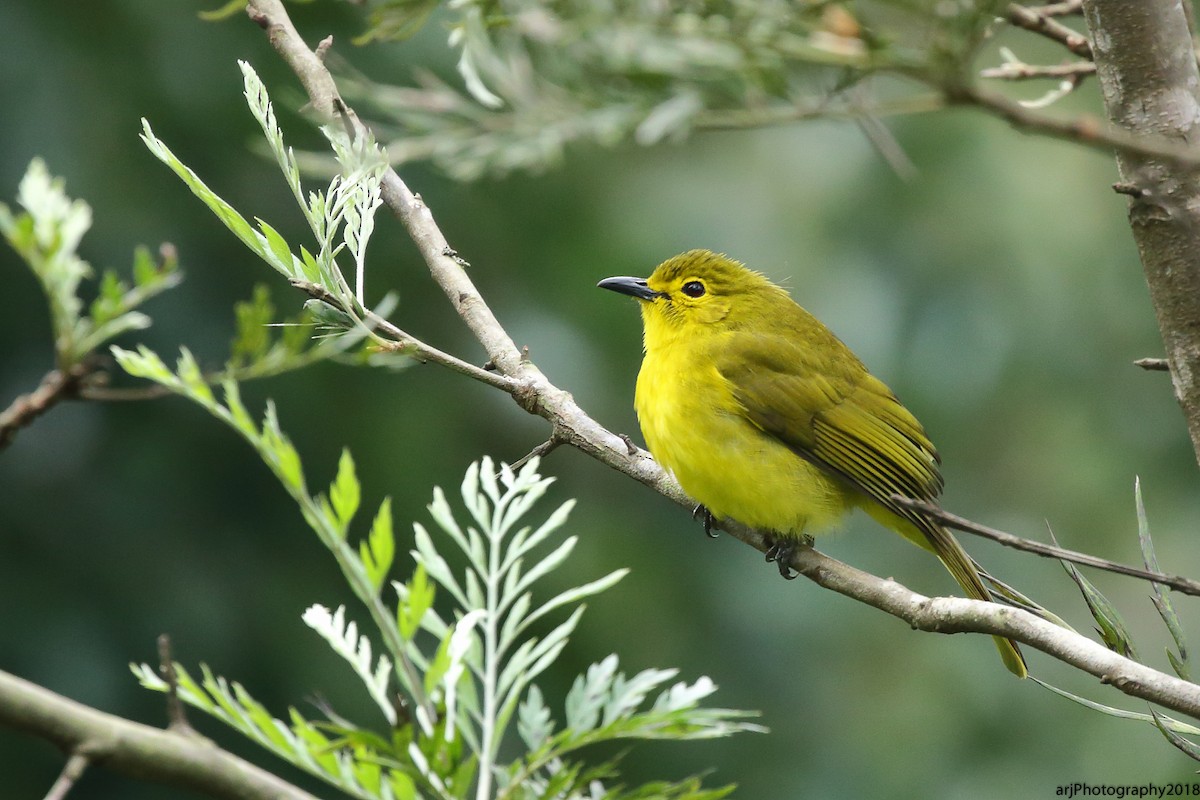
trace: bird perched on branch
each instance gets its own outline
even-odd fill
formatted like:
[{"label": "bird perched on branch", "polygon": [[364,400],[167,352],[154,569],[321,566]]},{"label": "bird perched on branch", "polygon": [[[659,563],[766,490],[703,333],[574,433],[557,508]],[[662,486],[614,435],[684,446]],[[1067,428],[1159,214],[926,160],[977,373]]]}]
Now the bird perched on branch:
[{"label": "bird perched on branch", "polygon": [[[970,598],[993,599],[976,565],[946,527],[895,500],[894,495],[934,503],[943,486],[939,456],[920,423],[833,333],[762,275],[725,256],[694,249],[661,263],[648,278],[611,277],[597,285],[638,299],[644,323],[644,359],[637,379],[635,405],[644,438],[652,454],[699,504],[707,522],[726,517],[769,533],[772,544],[767,554],[788,578],[791,553],[805,538],[831,528],[856,507],[938,557]],[[1005,666],[1020,678],[1027,675],[1025,662],[1014,641],[994,636]]]}]

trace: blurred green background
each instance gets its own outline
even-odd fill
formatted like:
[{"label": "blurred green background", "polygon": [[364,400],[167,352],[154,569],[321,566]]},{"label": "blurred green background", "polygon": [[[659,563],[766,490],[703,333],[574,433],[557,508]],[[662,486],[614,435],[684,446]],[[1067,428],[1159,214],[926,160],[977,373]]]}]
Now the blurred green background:
[{"label": "blurred green background", "polygon": [[[699,136],[676,146],[572,149],[561,169],[463,185],[420,167],[405,168],[500,319],[546,374],[606,426],[639,437],[631,406],[641,335],[634,303],[593,288],[602,276],[647,273],[662,259],[693,246],[725,251],[778,280],[857,351],[923,421],[944,455],[947,508],[1020,535],[1043,539],[1048,524],[1064,545],[1125,562],[1138,562],[1132,483],[1140,475],[1163,569],[1195,577],[1200,556],[1196,463],[1166,377],[1130,365],[1162,350],[1109,156],[1017,133],[996,120],[962,111],[888,121],[920,174],[902,182],[852,125],[831,123]],[[785,583],[759,555],[728,537],[709,542],[683,510],[566,447],[542,464],[559,479],[546,504],[579,498],[569,529],[582,543],[555,581],[567,586],[629,565],[632,575],[592,604],[558,669],[542,682],[553,705],[585,665],[617,650],[627,671],[676,665],[687,680],[707,673],[720,685],[716,705],[760,710],[770,733],[695,744],[640,745],[625,760],[630,782],[711,770],[710,784],[739,783],[741,798],[1047,798],[1066,783],[1133,784],[1191,781],[1194,767],[1150,726],[1101,716],[1005,674],[987,638],[917,634],[891,618],[800,581]],[[0,462],[0,667],[103,710],[155,725],[164,721],[162,697],[139,689],[125,664],[155,658],[155,636],[170,633],[177,658],[241,681],[276,713],[321,695],[346,714],[370,714],[343,665],[299,620],[307,604],[352,602],[333,564],[273,479],[242,441],[185,400],[62,405],[21,433]],[[290,314],[302,300],[236,242],[137,139],[140,117],[239,211],[268,220],[294,242],[307,241],[304,223],[274,165],[260,156],[235,59],[250,60],[272,91],[291,142],[315,144],[297,85],[257,27],[240,17],[218,25],[197,20],[202,4],[127,0],[78,3],[11,0],[0,5],[0,197],[10,204],[28,160],[39,155],[96,214],[81,253],[97,267],[127,267],[136,244],[174,243],[186,283],[146,307],[156,324],[138,338],[168,357],[185,344],[208,366],[219,366],[233,331],[232,304],[268,281],[281,310]],[[397,520],[423,519],[433,485],[455,489],[467,464],[485,453],[512,462],[544,439],[548,428],[500,394],[430,365],[393,373],[326,366],[243,388],[252,404],[272,396],[316,486],[330,478],[341,447],[353,450],[369,504],[391,494]],[[399,291],[398,324],[435,345],[479,363],[484,357],[431,280],[399,225],[381,215],[367,291]],[[52,365],[47,312],[34,279],[8,249],[0,249],[7,308],[0,318],[0,404],[32,389]],[[361,20],[343,3],[292,7],[310,43],[332,31],[338,52],[375,78],[401,82],[413,64],[453,72],[437,22],[410,44],[352,48]],[[818,546],[834,556],[927,593],[954,592],[952,581],[928,555],[860,517]],[[1091,622],[1059,565],[973,540],[967,547],[991,569],[1087,631]],[[41,797],[60,770],[63,757],[45,743],[0,728],[0,768],[6,797]],[[1165,669],[1165,635],[1141,583],[1099,575],[1095,581],[1120,606],[1150,664]],[[189,795],[92,770],[71,798],[163,798]],[[1143,711],[1117,694],[1032,652],[1033,674],[1095,699]],[[192,718],[204,733],[292,779],[298,776],[207,719]],[[1094,87],[1086,88],[1066,108],[1099,111]],[[1194,637],[1195,604],[1182,598],[1178,607]]]}]

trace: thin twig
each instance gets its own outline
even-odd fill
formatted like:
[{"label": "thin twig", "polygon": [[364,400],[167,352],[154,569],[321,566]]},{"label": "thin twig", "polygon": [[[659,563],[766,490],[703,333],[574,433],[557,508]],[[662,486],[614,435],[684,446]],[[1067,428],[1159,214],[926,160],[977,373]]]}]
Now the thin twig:
[{"label": "thin twig", "polygon": [[1058,119],[1033,113],[1003,95],[967,85],[946,88],[947,100],[954,104],[972,106],[1000,117],[1019,129],[1081,144],[1096,148],[1157,158],[1182,166],[1194,166],[1200,162],[1200,149],[1182,142],[1164,137],[1136,135],[1124,129],[1110,126],[1097,117],[1084,115],[1068,119]]},{"label": "thin twig", "polygon": [[156,383],[152,385],[133,387],[83,386],[78,390],[78,397],[85,400],[103,402],[131,402],[157,399],[169,396],[175,393],[169,388]]},{"label": "thin twig", "polygon": [[892,495],[891,499],[899,504],[913,509],[953,529],[990,539],[1005,546],[1042,556],[1066,561],[1161,584],[1186,594],[1200,596],[1200,581],[1141,569],[1087,554],[1023,538],[985,526],[946,511],[938,506],[898,495]]},{"label": "thin twig", "polygon": [[1082,0],[1066,0],[1063,2],[1053,3],[1040,6],[1030,6],[1030,10],[1044,17],[1050,17],[1065,16],[1081,14],[1083,4]]},{"label": "thin twig", "polygon": [[44,800],[63,800],[82,776],[90,764],[90,757],[79,751],[72,753],[64,765],[63,769],[58,778],[46,795]]},{"label": "thin twig", "polygon": [[1020,63],[1005,63],[1000,66],[981,70],[980,76],[987,79],[1018,80],[1079,78],[1095,74],[1096,68],[1094,63],[1090,61],[1081,61],[1055,65],[1035,65]]},{"label": "thin twig", "polygon": [[71,366],[66,371],[55,369],[45,375],[37,388],[31,393],[18,396],[0,415],[0,450],[11,444],[19,429],[27,425],[61,401],[76,396],[84,380],[93,370],[93,362],[89,358]]},{"label": "thin twig", "polygon": [[[437,363],[486,384],[510,393],[516,388],[512,380],[503,375],[480,368],[433,347],[402,330],[389,321],[368,310],[365,314],[366,321],[374,331],[381,331],[391,338],[391,342],[380,342],[380,346],[395,352],[406,352],[418,360]],[[320,285],[302,280],[291,280],[292,285],[337,310],[348,314],[347,309],[337,297]]]},{"label": "thin twig", "polygon": [[854,105],[834,105],[827,101],[807,106],[768,106],[760,108],[726,109],[708,109],[698,112],[693,121],[697,129],[714,130],[735,130],[751,128],[757,129],[774,125],[781,125],[814,119],[855,120],[868,116],[879,118],[924,113],[945,108],[946,100],[942,94],[932,92],[861,107]]},{"label": "thin twig", "polygon": [[1007,18],[1009,22],[1018,27],[1037,33],[1063,45],[1074,54],[1086,58],[1092,58],[1092,45],[1086,36],[1057,21],[1052,15],[1045,14],[1038,10],[1015,3],[1010,3],[1007,8]]},{"label": "thin twig", "polygon": [[512,464],[511,468],[515,471],[529,461],[534,457],[541,458],[547,455],[558,447],[563,444],[562,440],[552,435],[549,439],[535,447],[527,454]]},{"label": "thin twig", "polygon": [[159,659],[159,670],[168,687],[167,702],[168,729],[182,734],[193,734],[194,730],[187,719],[186,712],[178,694],[178,679],[171,651],[170,637],[166,634],[161,634],[157,640],[157,648]]},{"label": "thin twig", "polygon": [[1169,371],[1170,368],[1168,360],[1164,358],[1154,358],[1148,357],[1135,360],[1134,365],[1149,371]]},{"label": "thin twig", "polygon": [[882,158],[902,181],[911,182],[919,176],[919,171],[890,130],[879,118],[865,113],[856,119],[857,125]]}]

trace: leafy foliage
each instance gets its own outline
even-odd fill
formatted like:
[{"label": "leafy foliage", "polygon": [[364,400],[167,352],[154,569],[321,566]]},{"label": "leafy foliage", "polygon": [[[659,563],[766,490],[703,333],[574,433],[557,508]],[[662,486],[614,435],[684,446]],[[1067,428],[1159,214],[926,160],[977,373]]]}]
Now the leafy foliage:
[{"label": "leafy foliage", "polygon": [[[248,106],[263,130],[265,138],[317,241],[316,255],[301,245],[298,255],[278,231],[265,221],[258,218],[253,226],[231,205],[214,192],[155,135],[148,122],[143,120],[143,140],[153,155],[171,168],[233,234],[255,254],[288,280],[314,282],[342,302],[344,311],[354,314],[363,310],[365,251],[374,229],[374,215],[380,204],[380,177],[386,166],[386,156],[372,140],[351,140],[346,132],[331,125],[322,128],[342,169],[323,192],[313,191],[306,195],[301,185],[300,169],[291,148],[286,146],[264,85],[249,64],[240,61]],[[355,261],[356,286],[352,291],[336,259],[344,249]]]},{"label": "leafy foliage", "polygon": [[[440,488],[429,507],[435,529],[414,522],[411,555],[416,565],[407,580],[389,582],[396,599],[394,608],[384,596],[397,550],[390,500],[383,501],[364,539],[352,547],[350,531],[361,506],[361,489],[352,457],[345,451],[327,493],[310,494],[299,455],[283,431],[270,403],[260,426],[247,412],[232,379],[224,382],[224,402],[219,401],[186,350],[173,371],[153,351],[113,349],[119,364],[131,374],[154,381],[198,403],[249,441],[299,506],[305,520],[332,554],[357,597],[364,603],[385,649],[380,654],[343,607],[310,606],[303,619],[351,666],[388,725],[387,733],[329,714],[326,720],[309,720],[292,707],[286,721],[272,717],[240,684],[230,683],[203,666],[200,682],[179,666],[178,692],[182,700],[222,720],[279,756],[358,798],[673,798],[703,800],[723,796],[731,789],[705,790],[696,779],[634,788],[604,788],[603,780],[617,775],[613,762],[591,768],[576,755],[585,746],[621,739],[695,739],[762,729],[745,721],[748,713],[699,705],[716,688],[708,678],[670,684],[677,671],[648,669],[629,677],[617,670],[617,657],[611,654],[578,677],[566,699],[561,729],[534,681],[559,657],[584,610],[581,601],[614,585],[627,573],[623,569],[540,600],[534,595],[539,581],[566,562],[577,541],[573,536],[544,551],[574,505],[568,500],[536,526],[522,524],[553,481],[538,474],[536,458],[518,470],[485,458],[468,469],[459,494],[469,522],[463,525]],[[514,718],[526,752],[506,762],[499,756]],[[146,687],[162,691],[169,687],[147,664],[132,669]],[[458,549],[465,565],[456,571],[444,552]],[[566,616],[543,633],[539,624],[564,611]]]},{"label": "leafy foliage", "polygon": [[[1096,631],[1106,647],[1128,658],[1140,661],[1128,627],[1116,607],[1072,563],[1061,561],[1063,566],[1077,586],[1097,626]],[[1151,707],[1148,713],[1128,711],[1092,701],[1034,678],[1035,682],[1053,692],[1081,705],[1109,716],[1146,722],[1154,725],[1170,743],[1193,759],[1200,761],[1200,747],[1181,735],[1200,736],[1200,728],[1163,714]],[[1162,584],[1151,582],[1153,603],[1178,649],[1178,655],[1167,648],[1166,655],[1177,675],[1185,681],[1190,681],[1187,647],[1182,625]],[[1139,541],[1146,569],[1153,572],[1160,572],[1151,537],[1149,522],[1144,503],[1140,478],[1135,483],[1135,504]]]},{"label": "leafy foliage", "polygon": [[[559,160],[566,145],[585,141],[606,146],[632,139],[642,146],[680,138],[696,129],[776,123],[814,116],[866,117],[888,111],[897,94],[895,81],[877,92],[864,81],[885,71],[931,83],[954,83],[1003,4],[988,0],[960,3],[901,0],[889,2],[797,3],[787,0],[666,3],[638,0],[599,3],[581,0],[467,0],[443,4],[428,0],[378,0],[370,4],[369,28],[359,42],[410,37],[440,6],[464,89],[422,73],[413,87],[381,86],[361,79],[338,82],[359,105],[372,105],[393,126],[388,150],[395,161],[430,160],[460,180],[521,169],[540,169]],[[911,87],[901,94],[901,106],[912,99]]]},{"label": "leafy foliage", "polygon": [[[314,237],[314,253],[302,245],[294,248],[270,223],[256,217],[254,225],[212,189],[155,136],[148,121],[144,120],[142,138],[151,153],[174,171],[192,191],[249,250],[291,282],[324,291],[324,297],[307,301],[304,314],[282,323],[272,323],[276,313],[266,289],[256,288],[253,299],[236,307],[238,330],[227,371],[213,379],[218,382],[228,375],[240,380],[274,374],[332,357],[375,366],[400,367],[411,363],[404,354],[370,347],[372,330],[365,304],[365,270],[367,246],[374,231],[374,216],[381,204],[380,183],[387,156],[370,140],[351,140],[346,132],[330,125],[322,128],[342,170],[322,191],[304,191],[296,158],[285,142],[265,87],[250,65],[240,61],[246,100]],[[354,261],[354,287],[348,282],[337,259],[345,252]],[[395,305],[395,295],[387,295],[375,307],[376,318],[385,316]],[[330,333],[320,345],[309,347],[311,326],[317,325]],[[273,337],[269,326],[277,327],[283,333]]]},{"label": "leafy foliage", "polygon": [[[1178,650],[1178,654],[1165,647],[1165,653],[1175,672],[1181,679],[1191,682],[1188,650],[1181,622],[1165,589],[1161,584],[1152,582],[1151,587],[1153,593],[1151,599],[1173,640]],[[1160,572],[1150,533],[1150,527],[1144,504],[1140,478],[1135,483],[1135,498],[1139,537],[1139,541],[1146,570]]]},{"label": "leafy foliage", "polygon": [[136,309],[145,301],[178,284],[182,276],[173,249],[165,245],[157,263],[145,248],[138,248],[134,255],[132,287],[112,270],[104,271],[99,282],[97,297],[86,307],[79,293],[82,281],[93,276],[94,270],[77,252],[83,237],[92,225],[92,211],[86,201],[68,198],[62,178],[52,178],[43,160],[33,159],[20,183],[16,202],[25,210],[17,213],[0,202],[0,233],[37,276],[49,303],[58,369],[66,371],[99,347],[123,333],[148,327],[151,319]]}]

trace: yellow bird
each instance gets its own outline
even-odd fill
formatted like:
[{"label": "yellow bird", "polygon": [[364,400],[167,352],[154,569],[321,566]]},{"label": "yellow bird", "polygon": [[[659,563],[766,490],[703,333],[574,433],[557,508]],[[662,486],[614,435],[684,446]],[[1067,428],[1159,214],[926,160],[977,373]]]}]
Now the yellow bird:
[{"label": "yellow bird", "polygon": [[[831,528],[856,507],[938,557],[971,599],[992,599],[972,559],[945,527],[892,500],[893,494],[934,503],[943,486],[938,455],[920,423],[833,333],[767,278],[720,254],[694,249],[661,263],[649,278],[611,277],[597,285],[639,299],[644,325],[644,358],[636,383],[635,406],[645,441],[655,459],[674,474],[684,491],[701,504],[707,528],[713,518],[729,518],[773,534],[768,560],[776,560],[786,578],[792,550],[807,536]],[[995,636],[1005,666],[1021,678],[1028,674],[1016,642]]]}]

